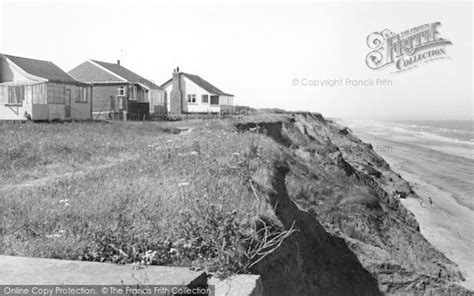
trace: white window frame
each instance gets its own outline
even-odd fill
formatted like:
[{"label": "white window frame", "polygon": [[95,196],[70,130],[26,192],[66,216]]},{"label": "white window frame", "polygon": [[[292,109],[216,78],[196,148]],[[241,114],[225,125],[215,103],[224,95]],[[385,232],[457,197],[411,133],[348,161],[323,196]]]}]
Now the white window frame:
[{"label": "white window frame", "polygon": [[188,103],[192,104],[196,104],[196,94],[189,94],[188,93],[187,98]]},{"label": "white window frame", "polygon": [[[7,103],[7,105],[17,105],[21,106],[25,97],[25,91],[24,86],[8,86]],[[18,94],[16,90],[20,90]]]},{"label": "white window frame", "polygon": [[117,91],[117,95],[121,97],[127,96],[126,95],[126,88],[125,86],[121,86],[119,87],[118,87]]}]

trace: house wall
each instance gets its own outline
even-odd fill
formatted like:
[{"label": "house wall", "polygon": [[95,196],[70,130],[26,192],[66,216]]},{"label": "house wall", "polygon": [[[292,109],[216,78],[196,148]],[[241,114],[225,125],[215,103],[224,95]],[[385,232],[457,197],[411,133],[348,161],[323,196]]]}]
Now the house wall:
[{"label": "house wall", "polygon": [[[189,94],[196,94],[196,103],[192,103],[188,102],[187,105],[187,112],[205,113],[206,112],[220,112],[221,110],[220,105],[210,105],[210,98],[211,94],[183,75],[180,75],[180,78],[182,87],[183,95],[186,99]],[[166,99],[168,100],[170,99],[170,95],[172,88],[172,81],[164,86],[166,93]],[[208,103],[202,103],[202,95],[209,95]],[[167,105],[168,112],[170,112],[170,102]]]},{"label": "house wall", "polygon": [[150,114],[165,114],[167,111],[167,106],[165,96],[165,92],[164,90],[156,89],[150,89],[148,93],[148,100],[150,103]]},{"label": "house wall", "polygon": [[[45,85],[44,83],[36,84],[27,84],[27,82],[9,83],[0,84],[0,120],[27,120],[26,113],[34,119],[34,107],[37,103],[41,103],[46,102]],[[9,103],[8,95],[8,91],[9,87],[23,87],[24,93],[24,97],[20,104],[13,104]]]},{"label": "house wall", "polygon": [[32,114],[32,105],[13,106],[1,105],[0,103],[0,120],[24,120],[28,119],[24,116],[26,111],[28,114]]},{"label": "house wall", "polygon": [[148,90],[143,88],[136,85],[129,85],[127,91],[128,97],[130,100],[134,100],[138,102],[149,102],[148,100],[149,92]]},{"label": "house wall", "polygon": [[118,92],[118,88],[122,86],[126,87],[128,84],[114,84],[110,85],[94,85],[92,89],[92,113],[103,112],[111,112],[109,111],[118,112],[121,110],[126,108],[125,104],[122,104],[117,98]]},{"label": "house wall", "polygon": [[61,120],[65,119],[65,109],[64,104],[48,104],[48,120],[54,120],[58,119]]},{"label": "house wall", "polygon": [[[71,118],[78,120],[88,120],[92,118],[91,110],[92,100],[92,87],[88,86],[65,86],[71,90]],[[79,95],[78,91],[83,91],[85,88],[87,95],[87,102],[78,101]]]},{"label": "house wall", "polygon": [[[0,120],[26,120],[27,118],[25,112],[34,120],[64,119],[64,110],[64,105],[48,104],[48,83],[36,84],[31,85],[18,83],[14,85],[0,85]],[[8,87],[23,87],[24,91],[24,97],[20,104],[12,104],[8,103]]]},{"label": "house wall", "polygon": [[[189,95],[196,95],[196,103],[188,102],[188,112],[220,112],[220,105],[210,105],[210,98],[211,94],[202,88],[192,81],[182,75],[182,78],[184,78],[184,95],[187,101]],[[202,103],[202,95],[208,95],[208,103]]]},{"label": "house wall", "polygon": [[[47,120],[62,119],[60,120],[69,119],[84,120],[91,119],[91,106],[92,102],[91,97],[91,87],[82,85],[61,84],[55,83],[47,83],[48,116]],[[68,89],[71,95],[70,106],[71,111],[70,113],[70,117],[66,118],[66,100],[68,100],[66,93]],[[80,99],[85,97],[87,101],[80,101]]]},{"label": "house wall", "polygon": [[[127,100],[145,103],[146,102],[150,102],[149,107],[149,113],[162,114],[166,112],[165,91],[157,89],[152,89],[145,93],[144,89],[135,85],[131,86],[125,83],[126,84],[104,84],[94,85],[92,91],[92,106],[93,118],[99,117],[102,118],[108,118],[103,113],[115,112],[119,112],[123,110],[127,110]],[[126,88],[126,92],[124,97],[118,97],[118,90],[121,86]]]},{"label": "house wall", "polygon": [[161,87],[163,87],[165,91],[165,101],[167,109],[167,112],[170,113],[171,106],[170,99],[170,95],[172,88],[172,82],[171,82],[167,84]]},{"label": "house wall", "polygon": [[[68,88],[71,92],[71,119],[84,120],[91,119],[91,114],[90,110],[91,106],[91,88],[87,86],[80,86],[64,84],[46,83],[32,85],[18,84],[24,87],[24,100],[18,105],[8,104],[8,94],[7,90],[8,86],[4,85],[0,85],[0,120],[26,120],[25,111],[29,114],[33,120],[51,120],[58,119],[62,120],[66,119],[65,101],[66,97],[64,90]],[[88,93],[88,98],[87,102],[76,102],[78,95],[77,91],[84,88],[85,87]],[[61,96],[52,96],[53,89]],[[62,99],[62,102],[57,101]]]},{"label": "house wall", "polygon": [[219,101],[220,105],[231,106],[233,106],[233,96],[226,96],[223,95],[219,96]]}]

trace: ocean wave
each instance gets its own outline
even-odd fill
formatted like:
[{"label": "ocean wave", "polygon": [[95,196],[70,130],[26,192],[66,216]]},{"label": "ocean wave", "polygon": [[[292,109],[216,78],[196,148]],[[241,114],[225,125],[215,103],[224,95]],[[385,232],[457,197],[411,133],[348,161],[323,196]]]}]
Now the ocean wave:
[{"label": "ocean wave", "polygon": [[379,134],[384,132],[388,135],[396,133],[412,136],[428,140],[447,142],[451,142],[455,144],[459,144],[472,145],[474,141],[474,131],[470,130],[459,130],[445,127],[421,125],[416,125],[412,123],[393,122],[373,121],[368,121],[364,122],[357,122],[355,128],[364,128],[365,130],[374,132],[374,128]]},{"label": "ocean wave", "polygon": [[376,121],[346,121],[343,123],[355,131],[359,130],[372,135],[399,142],[408,143],[428,148],[453,155],[460,156],[472,159],[474,154],[474,131],[456,130],[446,127],[435,127],[424,125],[416,125],[412,123]]}]

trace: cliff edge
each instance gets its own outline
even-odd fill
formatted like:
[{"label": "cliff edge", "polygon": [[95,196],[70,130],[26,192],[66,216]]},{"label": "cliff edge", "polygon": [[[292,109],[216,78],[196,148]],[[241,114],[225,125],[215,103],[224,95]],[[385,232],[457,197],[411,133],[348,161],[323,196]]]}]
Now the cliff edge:
[{"label": "cliff edge", "polygon": [[280,248],[256,265],[254,271],[261,274],[265,290],[273,295],[284,295],[284,291],[293,295],[376,295],[380,293],[392,295],[424,293],[441,294],[472,295],[455,283],[463,279],[456,265],[428,243],[420,233],[418,224],[413,215],[400,203],[400,199],[415,194],[408,183],[390,169],[389,164],[379,157],[372,147],[358,139],[350,130],[324,118],[320,114],[304,113],[268,115],[264,121],[252,116],[235,126],[242,132],[260,133],[274,140],[276,146],[262,148],[273,150],[260,168],[253,177],[261,193],[286,229],[295,223],[298,231],[285,241]]},{"label": "cliff edge", "polygon": [[5,255],[130,264],[140,268],[153,265],[190,267],[220,277],[250,273],[259,274],[265,295],[447,295],[473,295],[457,284],[464,279],[457,266],[431,245],[422,235],[415,217],[401,204],[400,199],[415,195],[410,185],[391,169],[369,144],[364,143],[349,130],[315,113],[267,111],[239,118],[166,122],[134,122],[45,124],[0,125],[0,253]]}]

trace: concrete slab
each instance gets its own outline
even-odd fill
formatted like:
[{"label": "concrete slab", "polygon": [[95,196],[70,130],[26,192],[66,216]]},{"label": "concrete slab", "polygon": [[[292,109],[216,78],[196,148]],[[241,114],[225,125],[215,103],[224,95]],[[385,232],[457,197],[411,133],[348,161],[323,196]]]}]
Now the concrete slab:
[{"label": "concrete slab", "polygon": [[203,285],[207,283],[207,275],[203,272],[197,272],[184,268],[160,266],[155,266],[141,267],[130,265],[119,265],[108,263],[62,260],[55,259],[33,258],[0,255],[0,285],[62,285],[66,284],[75,285],[133,285],[137,284],[144,285]]},{"label": "concrete slab", "polygon": [[223,280],[221,280],[214,278],[209,279],[208,284],[211,285],[215,285],[215,296],[263,296],[263,286],[259,275],[236,275]]}]

